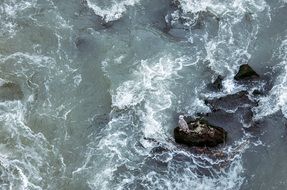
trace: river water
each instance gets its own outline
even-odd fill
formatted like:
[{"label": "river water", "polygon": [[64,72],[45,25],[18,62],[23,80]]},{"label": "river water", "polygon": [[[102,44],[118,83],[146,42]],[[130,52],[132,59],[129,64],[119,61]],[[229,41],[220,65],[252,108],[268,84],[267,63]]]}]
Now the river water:
[{"label": "river water", "polygon": [[[0,100],[0,189],[32,189],[106,190],[117,189],[197,189],[201,190],[244,189],[287,189],[287,166],[284,162],[287,156],[286,135],[287,99],[287,0],[181,0],[177,1],[163,0],[6,0],[0,0],[0,72],[1,84],[9,81],[17,84],[24,96],[18,100]],[[265,90],[265,94],[257,98],[258,106],[253,109],[253,119],[258,125],[255,131],[243,129],[250,127],[242,123],[237,126],[224,126],[232,130],[240,131],[228,140],[227,144],[218,148],[222,152],[228,155],[228,159],[212,158],[206,154],[193,153],[188,147],[176,145],[173,138],[173,129],[176,125],[179,113],[190,115],[210,112],[210,108],[203,103],[206,97],[220,97],[251,88],[232,80],[240,65],[246,63],[250,65],[265,79],[254,84]],[[224,76],[222,92],[209,92],[206,86],[219,75]]]}]

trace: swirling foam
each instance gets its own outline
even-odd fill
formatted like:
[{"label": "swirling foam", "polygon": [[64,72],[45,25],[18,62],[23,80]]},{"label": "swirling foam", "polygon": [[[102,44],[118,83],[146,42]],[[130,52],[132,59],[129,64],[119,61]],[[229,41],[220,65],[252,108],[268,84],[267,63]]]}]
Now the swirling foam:
[{"label": "swirling foam", "polygon": [[30,9],[36,5],[36,0],[24,0],[26,1],[18,0],[4,0],[4,2],[1,2],[0,7],[0,18],[1,24],[0,33],[0,37],[5,37],[3,36],[10,38],[14,36],[16,34],[18,25],[17,24],[16,20],[19,15],[26,13],[24,12]]},{"label": "swirling foam", "polygon": [[140,0],[126,0],[114,1],[116,0],[99,3],[99,1],[95,0],[87,0],[87,3],[90,8],[92,8],[95,13],[95,14],[100,16],[107,22],[117,20],[121,18],[126,11],[128,6],[133,6],[138,3],[139,3]]},{"label": "swirling foam", "polygon": [[[10,101],[0,102],[0,129],[1,133],[0,152],[0,181],[1,179],[0,189],[38,189],[55,189],[57,179],[54,178],[56,173],[61,177],[65,171],[66,167],[61,154],[59,154],[58,147],[53,146],[46,135],[53,130],[49,128],[39,131],[36,127],[42,127],[43,118],[50,121],[56,118],[60,121],[61,117],[65,117],[67,108],[63,105],[63,101],[56,103],[53,92],[49,89],[55,85],[62,85],[67,86],[66,77],[75,76],[73,87],[81,82],[81,77],[66,63],[70,63],[67,53],[63,49],[62,45],[65,40],[65,34],[69,33],[71,29],[65,20],[60,16],[52,2],[45,1],[44,5],[35,0],[23,1],[14,0],[4,1],[0,6],[0,20],[3,25],[0,29],[0,38],[5,37],[1,44],[0,53],[0,73],[4,80],[12,81],[20,85],[25,97],[20,101]],[[46,37],[41,33],[42,29],[49,32],[49,37],[57,40],[50,43],[41,41]],[[36,29],[30,37],[27,33],[31,28]],[[50,179],[55,182],[51,185],[46,179]],[[35,14],[35,11],[43,11],[43,14]],[[33,47],[28,46],[33,41]],[[48,43],[51,46],[46,49]],[[31,118],[36,115],[37,118]],[[18,32],[23,29],[22,33]]]},{"label": "swirling foam", "polygon": [[[112,93],[112,104],[114,108],[111,114],[112,118],[106,127],[101,130],[100,134],[90,143],[83,166],[74,171],[74,176],[92,173],[88,180],[88,183],[91,189],[133,189],[140,187],[147,189],[184,189],[188,188],[203,189],[239,189],[244,179],[242,176],[243,170],[241,155],[249,146],[248,136],[233,144],[233,146],[220,150],[227,155],[226,159],[213,160],[208,156],[200,154],[194,154],[175,146],[173,142],[169,142],[169,134],[166,134],[168,117],[168,111],[177,100],[171,89],[176,80],[180,78],[179,72],[185,67],[185,59],[166,55],[166,56],[144,60],[140,62],[136,70],[132,71],[132,79],[121,83]],[[151,152],[157,146],[166,147],[166,152],[153,155]],[[199,176],[200,171],[211,173],[212,177],[203,175]],[[105,68],[108,64],[105,62],[103,66]],[[97,159],[97,163],[92,161]]]},{"label": "swirling foam", "polygon": [[[180,0],[181,6],[185,17],[189,17],[189,13],[197,15],[203,12],[206,12],[214,17],[218,18],[218,31],[216,36],[209,37],[208,31],[201,39],[204,43],[206,54],[206,59],[209,63],[209,67],[217,73],[225,77],[223,84],[224,90],[226,94],[231,93],[235,93],[243,88],[234,83],[233,77],[241,64],[247,63],[251,56],[249,48],[254,44],[256,37],[257,39],[258,28],[270,20],[269,10],[270,8],[264,0],[239,0],[226,2],[211,0],[204,1],[196,0]],[[191,35],[189,40],[192,44],[194,35]]]},{"label": "swirling foam", "polygon": [[141,119],[144,125],[144,134],[149,137],[156,133],[162,133],[162,122],[166,116],[159,113],[171,107],[172,101],[173,93],[168,89],[170,84],[169,82],[172,78],[175,79],[178,71],[182,69],[182,64],[180,59],[173,60],[167,56],[168,57],[160,58],[158,62],[154,62],[150,60],[145,60],[141,61],[140,65],[139,70],[134,73],[134,79],[129,81],[124,82],[121,86],[118,87],[112,97],[113,106],[123,109],[127,107],[136,106],[142,103],[144,104],[144,111],[140,111],[141,113],[142,119]]},{"label": "swirling foam", "polygon": [[286,119],[287,117],[287,37],[285,37],[276,53],[273,55],[281,62],[275,66],[275,68],[279,68],[281,71],[280,75],[278,76],[274,85],[268,94],[268,95],[260,99],[259,104],[259,106],[254,109],[256,113],[256,118],[254,119],[259,119],[266,116],[273,114],[281,110],[285,117]]}]

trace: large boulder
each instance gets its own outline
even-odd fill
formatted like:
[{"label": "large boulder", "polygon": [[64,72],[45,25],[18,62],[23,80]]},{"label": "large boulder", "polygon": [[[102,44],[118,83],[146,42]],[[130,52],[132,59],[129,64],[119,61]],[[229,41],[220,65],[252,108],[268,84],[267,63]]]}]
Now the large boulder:
[{"label": "large boulder", "polygon": [[244,64],[242,65],[241,65],[237,74],[235,75],[234,79],[240,81],[238,80],[242,80],[258,78],[259,76],[248,64]]},{"label": "large boulder", "polygon": [[221,143],[225,142],[227,137],[227,133],[223,128],[211,125],[206,121],[202,119],[195,119],[195,120],[189,123],[189,130],[184,130],[177,126],[174,130],[174,134],[175,140],[177,143],[184,144],[190,146],[197,146],[204,147],[202,146],[212,147],[216,146]]}]

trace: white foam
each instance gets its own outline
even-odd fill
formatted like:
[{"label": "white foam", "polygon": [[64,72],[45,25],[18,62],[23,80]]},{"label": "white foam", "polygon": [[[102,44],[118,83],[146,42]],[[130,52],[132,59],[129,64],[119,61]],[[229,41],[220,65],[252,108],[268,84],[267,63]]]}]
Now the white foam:
[{"label": "white foam", "polygon": [[[112,61],[115,68],[123,64],[124,57],[120,56],[113,61],[106,60],[102,62],[102,68],[106,75],[111,81],[112,108],[114,108],[111,114],[112,118],[106,127],[101,128],[99,133],[89,145],[86,154],[86,158],[81,167],[76,168],[72,175],[80,175],[87,174],[89,170],[91,174],[87,179],[90,189],[123,189],[130,184],[141,184],[147,189],[185,189],[189,188],[198,189],[239,189],[244,179],[241,175],[244,171],[242,163],[241,155],[248,146],[243,143],[223,150],[229,155],[227,168],[222,168],[219,173],[211,177],[197,175],[195,171],[199,166],[208,168],[220,161],[215,161],[204,155],[195,155],[183,150],[179,150],[196,164],[188,162],[175,163],[171,166],[173,153],[178,153],[172,150],[168,156],[156,161],[168,162],[166,170],[162,173],[155,168],[150,169],[146,162],[150,157],[150,150],[161,142],[169,147],[173,147],[166,140],[170,137],[165,134],[167,122],[171,120],[172,114],[169,114],[174,103],[180,101],[173,93],[172,89],[176,84],[176,79],[180,78],[179,73],[185,67],[195,65],[197,61],[191,63],[183,58],[176,58],[170,55],[165,55],[140,61],[132,65],[123,77],[113,76]],[[261,1],[232,1],[226,4],[218,1],[192,1],[182,0],[186,12],[196,12],[207,10],[221,16],[225,16],[227,23],[221,23],[219,37],[212,40],[204,38],[208,44],[206,48],[211,67],[219,73],[230,74],[224,82],[225,92],[233,92],[236,87],[232,79],[234,72],[239,64],[238,59],[248,60],[250,56],[247,51],[250,39],[256,35],[255,29],[250,32],[240,45],[236,47],[231,25],[239,21],[247,10],[262,11],[261,7],[257,8]],[[88,0],[88,4],[95,12],[107,21],[119,19],[125,12],[128,4],[123,3],[119,10],[114,10],[114,6],[102,6],[94,1]],[[190,115],[199,111],[198,106],[204,104],[198,97],[194,99]],[[220,50],[230,47],[235,54],[220,54]],[[250,7],[246,5],[251,2],[257,6]],[[235,59],[227,59],[233,55]],[[201,92],[199,88],[195,96]],[[227,41],[228,45],[221,47]],[[123,169],[116,170],[123,165]],[[174,172],[180,168],[180,172]]]},{"label": "white foam", "polygon": [[[94,0],[87,0],[87,3],[90,8],[92,8],[96,15],[98,15],[102,17],[106,22],[117,20],[121,18],[126,11],[128,6],[133,6],[137,4],[141,0],[127,0],[113,1],[115,0],[105,2],[101,2]],[[104,6],[102,5],[100,4],[104,4]]]},{"label": "white foam", "polygon": [[171,107],[172,102],[172,98],[173,94],[169,89],[170,81],[174,77],[176,77],[178,71],[182,69],[182,64],[181,59],[174,59],[168,56],[165,57],[161,58],[157,61],[151,60],[145,60],[141,61],[140,66],[137,71],[134,72],[134,79],[129,81],[124,82],[123,84],[118,87],[112,96],[112,100],[113,106],[123,109],[127,107],[138,106],[141,104],[143,104],[145,110],[137,112],[139,113],[144,124],[144,128],[143,130],[145,135],[148,136],[158,133],[162,133],[162,122],[166,116],[164,116],[161,112]]},{"label": "white foam", "polygon": [[242,13],[241,14],[246,12],[246,10],[255,11],[262,11],[266,8],[267,4],[264,0],[238,0],[226,2],[227,1],[206,0],[205,1],[195,0],[178,0],[181,4],[182,9],[187,13],[190,12],[195,13],[203,11],[209,11],[215,14],[216,15],[221,16],[226,13],[228,12],[232,12],[237,13],[235,14]]},{"label": "white foam", "polygon": [[[36,118],[40,120],[44,118],[53,120],[56,118],[60,120],[62,118],[67,119],[67,115],[70,110],[69,104],[66,108],[61,100],[59,107],[53,100],[55,92],[49,90],[51,85],[63,83],[66,87],[68,85],[65,81],[65,77],[69,76],[77,76],[75,71],[64,65],[58,64],[56,60],[52,57],[35,54],[17,52],[6,56],[0,54],[1,67],[6,69],[13,74],[15,79],[19,81],[23,81],[24,85],[26,80],[31,89],[24,89],[25,97],[20,101],[14,101],[0,102],[0,120],[1,126],[0,128],[1,134],[8,138],[6,149],[0,148],[0,154],[6,158],[8,170],[2,170],[7,176],[11,176],[8,181],[6,180],[3,186],[7,185],[11,187],[10,189],[40,189],[49,186],[54,187],[56,184],[49,185],[46,180],[47,179],[54,177],[55,173],[62,175],[66,167],[61,156],[58,151],[57,147],[55,148],[48,142],[42,133],[38,133],[33,131],[37,127],[30,123],[33,118],[34,114],[38,114]],[[49,129],[42,129],[46,136],[46,131],[54,132]],[[71,77],[71,86],[74,87],[73,78]],[[53,168],[49,164],[53,162]],[[33,125],[28,127],[27,123]],[[44,127],[40,125],[39,127]]]},{"label": "white foam", "polygon": [[17,30],[17,24],[16,20],[18,15],[30,8],[34,7],[36,4],[36,0],[26,0],[22,1],[18,0],[4,0],[4,2],[1,2],[0,7],[0,18],[1,24],[0,33],[0,37],[3,36],[8,37],[6,38],[11,38],[16,34]]},{"label": "white foam", "polygon": [[[100,172],[93,175],[88,181],[91,188],[109,189],[112,185],[116,189],[123,189],[129,185],[134,185],[139,183],[148,189],[184,189],[188,188],[209,190],[214,189],[239,189],[244,179],[242,175],[244,171],[242,163],[241,156],[245,149],[249,147],[246,139],[236,143],[231,147],[227,147],[222,151],[228,154],[227,160],[214,160],[205,155],[193,154],[189,152],[181,150],[172,144],[167,142],[164,131],[165,123],[168,119],[166,113],[169,109],[176,98],[171,91],[171,84],[175,84],[175,79],[181,78],[177,75],[185,66],[186,59],[182,58],[176,58],[168,55],[157,59],[150,59],[141,61],[139,65],[132,75],[132,80],[128,80],[119,85],[112,93],[112,105],[118,109],[123,110],[123,114],[113,118],[106,127],[106,135],[95,145],[90,145],[96,147],[86,155],[90,161],[89,155],[99,154],[102,155],[99,162],[104,161],[107,166],[103,168],[96,164],[94,165]],[[137,167],[147,163],[143,162],[141,156],[148,158],[153,147],[158,146],[158,142],[163,142],[169,149],[165,156],[152,158],[160,162],[169,164],[164,174],[151,170],[144,171],[142,175],[133,175],[132,169],[127,172],[121,173],[122,178],[118,184],[113,184],[114,178],[111,178],[118,167],[124,165],[129,168],[138,163]],[[200,176],[195,172],[201,168],[213,171],[213,166],[222,162],[228,162],[227,167],[220,170],[212,177]],[[173,156],[177,154],[182,154],[193,161],[193,163],[182,161],[181,166],[177,166],[178,162],[174,160]],[[135,149],[129,145],[128,141],[139,141],[143,149]],[[139,137],[133,137],[141,130],[144,136],[154,140],[136,139]],[[86,161],[83,166],[76,172],[83,172],[86,165]],[[194,104],[199,105],[204,103],[198,99]],[[129,131],[133,136],[127,136],[126,132],[122,132],[122,130]],[[134,123],[135,118],[139,119],[139,124]],[[107,183],[101,183],[104,179]],[[130,147],[124,150],[123,147]]]},{"label": "white foam", "polygon": [[[279,51],[272,56],[274,56],[281,61],[280,62],[280,63],[276,65],[277,68],[281,68],[281,72],[279,76],[278,76],[274,85],[268,94],[268,95],[260,99],[259,104],[259,106],[255,108],[254,109],[256,113],[255,119],[259,119],[266,116],[273,114],[281,110],[285,117],[286,119],[287,117],[287,37],[284,38],[286,39],[282,41],[281,45],[277,51]],[[279,55],[279,57],[276,56]]]},{"label": "white foam", "polygon": [[[120,189],[136,182],[141,184],[147,189],[159,189],[163,190],[165,189],[169,190],[178,189],[199,189],[210,190],[214,189],[218,190],[225,189],[239,189],[244,180],[243,174],[244,170],[241,158],[244,151],[249,148],[251,143],[248,140],[248,136],[236,142],[231,146],[217,151],[221,151],[226,154],[226,158],[211,159],[210,157],[204,154],[193,154],[187,151],[181,150],[177,147],[161,155],[152,157],[159,162],[167,164],[167,169],[162,173],[152,169],[148,170],[144,175],[127,175],[117,187]],[[197,171],[201,171],[200,170],[213,172],[214,174],[210,176],[198,175]],[[179,156],[186,159],[181,160],[177,160]]]},{"label": "white foam", "polygon": [[[210,68],[218,74],[225,76],[223,83],[223,90],[226,94],[235,93],[243,88],[234,82],[233,78],[240,65],[244,63],[247,63],[251,56],[248,51],[249,47],[255,41],[260,25],[270,21],[269,7],[264,0],[246,0],[224,1],[208,0],[204,1],[198,0],[180,0],[181,6],[184,12],[183,18],[189,18],[190,12],[195,18],[191,17],[191,19],[197,19],[196,15],[202,12],[207,12],[211,15],[218,18],[218,31],[216,36],[210,37],[206,34],[200,39],[204,40],[206,55],[205,59],[210,62],[209,63]],[[246,22],[246,14],[252,14],[252,23],[249,23],[250,27],[243,26],[242,23]],[[175,13],[175,20],[178,19]],[[265,17],[262,16],[263,13]],[[193,37],[192,35],[190,41]],[[257,15],[261,14],[261,16]]]},{"label": "white foam", "polygon": [[81,74],[77,74],[79,75],[76,75],[73,77],[75,86],[79,86],[82,80],[82,78]]},{"label": "white foam", "polygon": [[25,106],[19,101],[11,101],[9,102],[1,102],[0,104],[1,110],[6,110],[0,112],[1,127],[0,129],[2,134],[10,138],[5,147],[2,146],[0,150],[1,155],[0,158],[1,166],[7,169],[1,171],[4,178],[2,180],[9,176],[9,180],[4,183],[0,185],[4,187],[7,185],[12,189],[41,189],[39,183],[42,179],[42,175],[40,171],[40,167],[44,165],[43,161],[47,158],[49,153],[48,149],[49,147],[47,142],[43,135],[39,134],[35,134],[29,127],[24,124],[25,122],[24,116],[26,111]]}]

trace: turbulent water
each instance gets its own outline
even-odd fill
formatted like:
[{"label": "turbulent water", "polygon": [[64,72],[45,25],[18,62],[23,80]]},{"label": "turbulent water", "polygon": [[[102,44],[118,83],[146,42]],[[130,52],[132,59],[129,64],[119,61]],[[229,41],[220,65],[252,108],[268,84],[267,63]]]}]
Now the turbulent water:
[{"label": "turbulent water", "polygon": [[[202,190],[243,189],[287,189],[287,165],[285,161],[287,154],[286,134],[287,100],[287,0],[181,0],[177,1],[165,0],[7,0],[0,0],[0,83],[11,82],[18,85],[24,97],[14,100],[0,99],[0,189],[38,189],[84,189],[102,190],[119,189],[198,189]],[[205,98],[219,97],[243,90],[253,90],[243,84],[238,84],[233,78],[240,65],[248,62],[264,79],[254,84],[265,91],[264,95],[257,98],[258,106],[253,109],[255,123],[259,123],[255,131],[243,130],[249,126],[244,123],[239,126],[227,126],[231,131],[236,127],[237,133],[229,138],[228,143],[218,149],[226,154],[228,158],[212,158],[208,155],[195,153],[188,148],[175,144],[173,137],[173,129],[176,125],[178,114],[193,115],[212,111],[204,103]],[[225,76],[222,92],[209,92],[206,86],[219,75]]]}]

